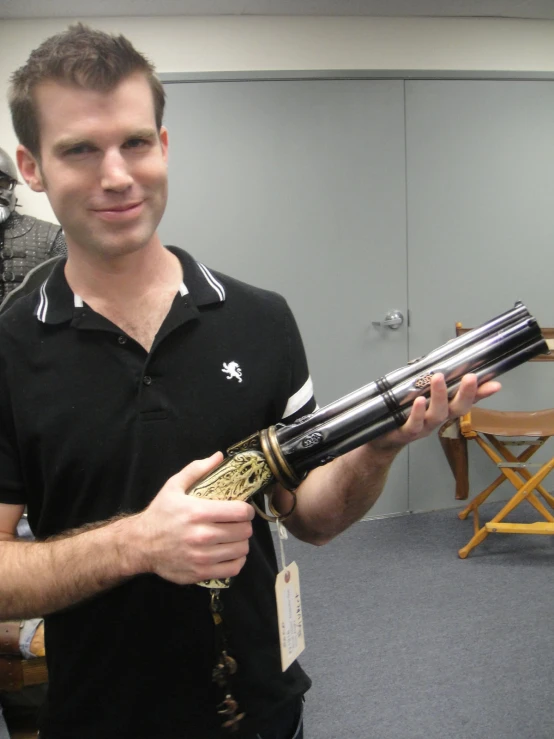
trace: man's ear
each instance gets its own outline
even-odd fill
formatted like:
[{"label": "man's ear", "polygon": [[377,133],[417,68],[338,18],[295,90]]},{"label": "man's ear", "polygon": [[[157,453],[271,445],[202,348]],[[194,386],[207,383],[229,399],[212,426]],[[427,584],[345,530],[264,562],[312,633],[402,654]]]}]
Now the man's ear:
[{"label": "man's ear", "polygon": [[36,192],[44,192],[45,190],[43,179],[38,161],[26,147],[18,145],[16,153],[17,164],[23,178],[32,190]]},{"label": "man's ear", "polygon": [[167,163],[168,151],[168,132],[164,125],[160,128],[160,132],[159,136],[161,144],[162,150],[163,158]]}]

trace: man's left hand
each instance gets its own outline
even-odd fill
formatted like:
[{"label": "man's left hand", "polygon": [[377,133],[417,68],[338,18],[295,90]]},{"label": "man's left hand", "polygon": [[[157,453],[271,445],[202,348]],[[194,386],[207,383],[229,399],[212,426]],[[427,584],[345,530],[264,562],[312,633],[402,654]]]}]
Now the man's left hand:
[{"label": "man's left hand", "polygon": [[395,453],[407,444],[430,435],[448,419],[462,416],[469,412],[473,404],[496,393],[502,387],[498,381],[489,381],[478,387],[476,375],[468,374],[463,377],[459,389],[449,402],[446,383],[442,374],[438,373],[431,379],[431,393],[428,408],[425,398],[421,397],[414,401],[408,420],[403,426],[370,442],[372,447],[377,451]]}]

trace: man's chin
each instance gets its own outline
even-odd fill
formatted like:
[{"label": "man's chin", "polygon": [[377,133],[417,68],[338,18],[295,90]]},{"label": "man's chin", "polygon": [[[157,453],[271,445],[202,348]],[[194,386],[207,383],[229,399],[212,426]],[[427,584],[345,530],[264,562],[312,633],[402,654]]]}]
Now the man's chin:
[{"label": "man's chin", "polygon": [[143,251],[147,246],[149,242],[138,241],[140,242],[128,241],[123,243],[103,245],[97,252],[99,256],[108,259],[117,259],[126,257]]},{"label": "man's chin", "polygon": [[147,247],[154,237],[154,233],[149,232],[137,233],[128,232],[119,234],[114,238],[113,234],[108,235],[105,239],[99,240],[99,234],[95,233],[93,238],[88,237],[74,238],[68,233],[66,233],[66,238],[70,252],[77,253],[88,254],[97,258],[105,258],[110,259],[124,257],[141,251]]}]

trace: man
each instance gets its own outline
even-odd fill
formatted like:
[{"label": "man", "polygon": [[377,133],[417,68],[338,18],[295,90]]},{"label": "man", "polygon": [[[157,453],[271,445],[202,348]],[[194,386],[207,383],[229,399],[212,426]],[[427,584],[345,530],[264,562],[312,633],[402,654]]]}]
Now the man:
[{"label": "man", "polygon": [[40,220],[28,215],[21,215],[15,211],[17,203],[15,189],[18,183],[16,167],[7,153],[0,147],[0,303],[20,284],[29,271],[51,257],[66,254],[65,240],[60,226]]},{"label": "man", "polygon": [[[168,134],[162,123],[164,93],[151,65],[125,40],[78,25],[44,42],[13,77],[9,100],[19,145],[17,155],[20,171],[32,190],[46,193],[65,233],[69,252],[38,291],[19,300],[0,319],[0,591],[0,617],[46,615],[46,646],[50,675],[49,693],[41,723],[41,738],[209,739],[222,736],[218,685],[213,683],[214,625],[209,609],[210,592],[193,584],[205,579],[234,577],[233,586],[222,595],[230,650],[238,665],[231,694],[246,715],[239,725],[239,736],[281,739],[297,736],[301,697],[311,684],[297,663],[281,673],[273,586],[277,568],[269,528],[246,502],[197,500],[183,493],[222,459],[220,450],[283,418],[288,422],[315,409],[304,352],[294,320],[283,299],[208,270],[183,251],[163,247],[155,231],[166,206]],[[392,460],[404,445],[431,432],[450,415],[464,414],[474,401],[498,390],[497,382],[477,389],[475,376],[467,376],[450,404],[443,378],[434,377],[430,406],[418,399],[405,426],[311,473],[297,490],[298,506],[285,524],[299,539],[324,544],[362,516],[381,493]],[[26,503],[37,543],[12,542],[13,529]],[[221,371],[231,360],[241,366],[241,383]],[[290,493],[277,490],[276,508],[288,511]]]}]

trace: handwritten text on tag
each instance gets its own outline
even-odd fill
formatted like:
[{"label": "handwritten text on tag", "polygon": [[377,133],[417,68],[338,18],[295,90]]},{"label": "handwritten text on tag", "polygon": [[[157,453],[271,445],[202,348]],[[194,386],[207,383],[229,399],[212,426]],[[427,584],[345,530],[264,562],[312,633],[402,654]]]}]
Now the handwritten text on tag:
[{"label": "handwritten text on tag", "polygon": [[305,649],[305,642],[300,592],[299,573],[298,567],[294,561],[278,574],[276,582],[276,593],[280,638],[282,669],[283,673]]}]

